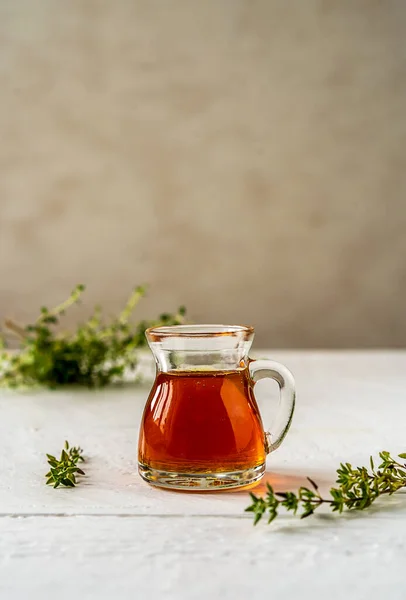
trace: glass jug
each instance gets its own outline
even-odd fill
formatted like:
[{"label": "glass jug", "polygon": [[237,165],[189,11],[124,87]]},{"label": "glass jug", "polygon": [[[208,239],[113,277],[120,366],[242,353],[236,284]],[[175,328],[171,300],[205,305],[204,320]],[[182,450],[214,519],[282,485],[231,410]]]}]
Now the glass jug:
[{"label": "glass jug", "polygon": [[[289,429],[295,405],[295,386],[293,376],[287,368],[269,359],[251,360],[248,356],[254,335],[253,327],[217,325],[180,325],[150,328],[145,333],[157,365],[156,378],[144,409],[139,438],[139,473],[150,484],[169,488],[201,491],[244,486],[259,481],[265,470],[266,454],[278,448]],[[255,382],[266,377],[274,379],[280,386],[280,402],[272,431],[265,433],[254,393]]]}]

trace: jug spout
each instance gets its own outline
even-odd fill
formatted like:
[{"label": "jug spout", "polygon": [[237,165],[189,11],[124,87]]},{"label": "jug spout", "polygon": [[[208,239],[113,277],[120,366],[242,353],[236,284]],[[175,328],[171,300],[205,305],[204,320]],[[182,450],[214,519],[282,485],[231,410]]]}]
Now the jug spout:
[{"label": "jug spout", "polygon": [[155,359],[158,371],[165,372],[177,370],[185,371],[192,370],[217,370],[226,371],[244,367],[247,363],[248,355],[254,336],[254,328],[249,326],[235,326],[208,324],[206,325],[183,325],[158,327],[147,329],[146,334],[147,340]]}]

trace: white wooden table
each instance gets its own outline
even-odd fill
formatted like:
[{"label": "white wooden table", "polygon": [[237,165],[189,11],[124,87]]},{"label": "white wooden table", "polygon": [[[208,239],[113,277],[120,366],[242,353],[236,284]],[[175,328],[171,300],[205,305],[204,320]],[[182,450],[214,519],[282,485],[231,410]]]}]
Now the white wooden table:
[{"label": "white wooden table", "polygon": [[[93,599],[155,599],[222,600],[309,597],[404,600],[406,596],[406,494],[384,499],[367,512],[337,516],[326,514],[302,521],[283,514],[271,527],[262,522],[254,529],[251,516],[243,511],[249,501],[247,491],[200,494],[170,492],[152,488],[140,480],[136,470],[137,437],[140,417],[148,390],[145,386],[90,392],[42,392],[18,394],[2,391],[0,399],[0,600],[64,598]],[[270,456],[266,478],[278,489],[297,489],[308,474],[321,483],[324,490],[335,481],[335,470],[341,460],[365,465],[369,455],[385,448],[394,452],[406,451],[406,352],[283,352],[261,353],[287,364],[297,379],[298,401],[292,429],[281,449]],[[65,439],[85,448],[87,478],[77,489],[55,489],[44,486],[45,452],[57,453]],[[272,406],[261,402],[266,423]],[[276,389],[270,388],[276,401]],[[259,484],[257,494],[265,489]]]}]

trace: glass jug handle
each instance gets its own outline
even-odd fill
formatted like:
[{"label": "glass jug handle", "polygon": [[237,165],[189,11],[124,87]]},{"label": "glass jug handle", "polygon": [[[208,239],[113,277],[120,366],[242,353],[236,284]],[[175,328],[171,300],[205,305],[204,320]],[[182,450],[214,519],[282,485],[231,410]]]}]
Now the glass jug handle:
[{"label": "glass jug handle", "polygon": [[267,446],[267,453],[274,451],[280,446],[288,431],[291,423],[295,406],[295,382],[292,373],[283,365],[270,359],[260,359],[256,360],[250,359],[249,364],[249,371],[251,379],[254,384],[264,378],[270,378],[274,380],[278,383],[280,390],[280,398],[277,413],[272,425],[272,431],[265,431]]}]

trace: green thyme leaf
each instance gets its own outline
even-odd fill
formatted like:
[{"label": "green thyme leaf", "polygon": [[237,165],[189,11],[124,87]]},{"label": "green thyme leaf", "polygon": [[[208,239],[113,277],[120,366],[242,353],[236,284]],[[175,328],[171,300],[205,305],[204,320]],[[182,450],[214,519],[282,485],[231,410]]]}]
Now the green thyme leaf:
[{"label": "green thyme leaf", "polygon": [[[52,309],[43,306],[35,323],[21,326],[10,320],[5,321],[5,328],[20,340],[20,353],[12,353],[5,350],[0,353],[0,385],[12,388],[38,386],[46,386],[54,390],[57,386],[77,385],[92,388],[105,386],[122,379],[125,372],[134,373],[137,366],[137,352],[146,345],[145,332],[146,328],[163,324],[174,325],[183,323],[185,311],[182,306],[176,314],[165,313],[161,319],[143,320],[136,324],[130,322],[131,315],[146,291],[142,286],[136,287],[119,315],[107,322],[103,320],[100,308],[96,307],[88,320],[69,333],[60,333],[57,329],[60,317],[73,305],[80,302],[85,286],[81,284],[75,287],[68,299]],[[5,338],[0,332],[0,346],[5,346]]]},{"label": "green thyme leaf", "polygon": [[[329,506],[333,512],[342,513],[344,509],[353,510],[363,510],[367,508],[379,497],[385,494],[391,495],[401,489],[406,487],[406,464],[401,464],[386,451],[379,452],[381,462],[376,472],[372,456],[370,460],[371,472],[365,467],[354,467],[349,463],[341,463],[337,471],[336,487],[331,488],[329,498],[323,498],[318,491],[318,486],[311,478],[307,478],[314,490],[301,486],[297,493],[291,492],[275,492],[268,482],[265,499],[250,492],[252,503],[244,510],[254,514],[254,526],[258,523],[264,515],[268,514],[268,523],[270,523],[277,517],[279,508],[282,507],[295,514],[301,509],[300,519],[304,519],[312,515],[320,506],[325,505]],[[398,455],[402,459],[406,459],[406,452]]]},{"label": "green thyme leaf", "polygon": [[76,465],[80,461],[84,461],[81,448],[77,447],[70,448],[68,442],[66,441],[61,453],[61,457],[59,461],[49,454],[46,454],[48,460],[48,464],[51,465],[51,470],[44,476],[47,478],[46,483],[48,485],[52,485],[55,489],[61,485],[67,487],[74,487],[78,483],[75,475],[85,475],[85,472]]}]

